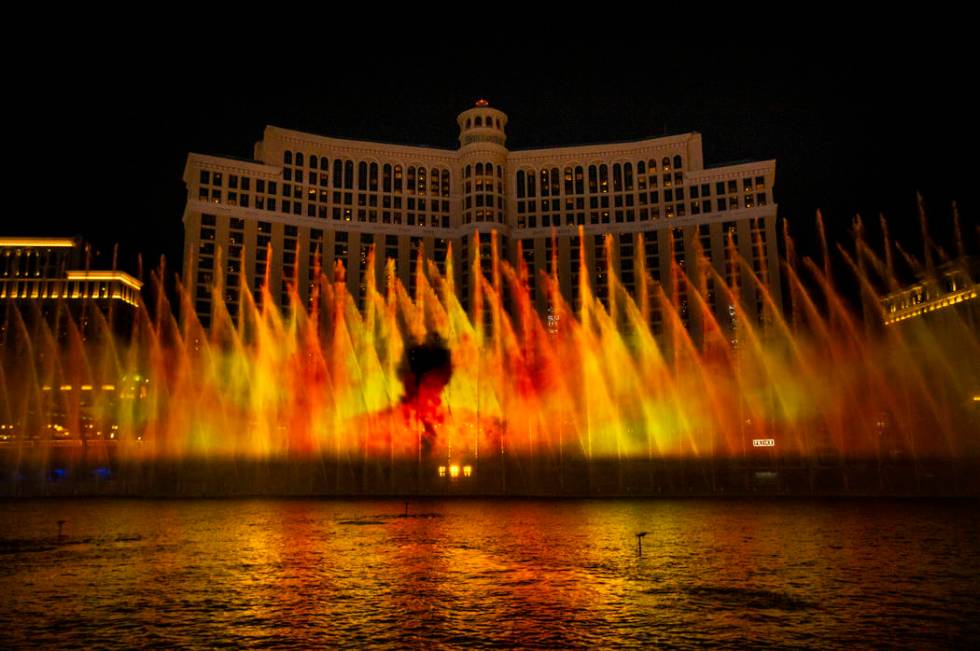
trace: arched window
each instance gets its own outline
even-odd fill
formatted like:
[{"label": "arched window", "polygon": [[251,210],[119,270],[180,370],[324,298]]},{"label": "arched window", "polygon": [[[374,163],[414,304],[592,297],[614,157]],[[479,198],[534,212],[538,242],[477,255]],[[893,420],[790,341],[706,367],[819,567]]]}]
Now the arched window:
[{"label": "arched window", "polygon": [[546,169],[542,169],[540,172],[540,181],[541,197],[548,197],[550,193],[549,171]]},{"label": "arched window", "polygon": [[325,156],[320,158],[320,169],[323,170],[328,170],[329,168],[328,158]]},{"label": "arched window", "polygon": [[304,164],[304,160],[303,155],[301,152],[296,152],[295,157],[295,165],[297,166],[301,166]]},{"label": "arched window", "polygon": [[482,176],[484,172],[483,171],[484,166],[482,162],[481,163],[477,163],[475,167],[475,174],[478,176]]},{"label": "arched window", "polygon": [[418,181],[417,186],[417,190],[419,195],[424,195],[426,192],[426,182],[427,178],[426,169],[423,167],[419,167],[417,170]]},{"label": "arched window", "polygon": [[483,120],[482,116],[477,116],[475,119],[475,126],[478,127],[482,127],[482,124]]},{"label": "arched window", "polygon": [[662,159],[662,167],[666,170],[670,168],[670,160],[667,156]]},{"label": "arched window", "polygon": [[580,195],[584,193],[584,170],[582,166],[577,166],[575,169],[575,193]]},{"label": "arched window", "polygon": [[377,191],[378,187],[378,163],[372,162],[369,169],[369,189],[373,191]]},{"label": "arched window", "polygon": [[438,196],[440,192],[440,171],[433,167],[430,171],[430,195],[434,196]]},{"label": "arched window", "polygon": [[560,179],[559,172],[558,168],[552,168],[551,173],[551,190],[552,196],[559,196],[560,192]]},{"label": "arched window", "polygon": [[286,165],[292,165],[293,156],[292,152],[288,150],[283,152],[283,163]]},{"label": "arched window", "polygon": [[597,194],[598,192],[597,169],[595,165],[589,165],[589,194]]},{"label": "arched window", "polygon": [[532,172],[527,175],[527,196],[530,198],[534,198],[536,195],[536,175]]},{"label": "arched window", "polygon": [[309,167],[312,169],[317,169],[318,158],[314,155],[309,156]]},{"label": "arched window", "polygon": [[673,159],[673,166],[678,169],[682,168],[682,157],[679,155],[675,155]]},{"label": "arched window", "polygon": [[367,172],[367,163],[362,161],[358,165],[358,190],[366,190],[367,188],[368,175]]},{"label": "arched window", "polygon": [[353,189],[353,181],[354,169],[353,162],[349,160],[344,162],[344,182],[343,187],[346,189]]},{"label": "arched window", "polygon": [[599,184],[601,193],[607,193],[609,184],[608,179],[608,166],[605,164],[600,164],[599,169]]},{"label": "arched window", "polygon": [[402,185],[403,173],[402,166],[398,165],[394,165],[394,192],[402,192]]},{"label": "arched window", "polygon": [[526,194],[525,183],[525,172],[522,170],[518,170],[516,177],[516,190],[517,198],[521,199],[525,198]]},{"label": "arched window", "polygon": [[341,160],[335,158],[333,169],[333,183],[334,187],[339,188],[342,186],[343,170],[343,164]]},{"label": "arched window", "polygon": [[385,164],[382,169],[382,188],[383,192],[391,192],[392,187],[391,182],[392,168],[390,164]]},{"label": "arched window", "polygon": [[450,193],[450,176],[448,170],[444,169],[441,174],[442,179],[441,186],[441,192],[443,197],[449,197]]},{"label": "arched window", "polygon": [[641,160],[637,162],[637,174],[642,175],[646,173],[646,167],[645,162]]},{"label": "arched window", "polygon": [[622,180],[622,167],[619,163],[613,164],[613,188],[614,192],[622,192],[623,187]]},{"label": "arched window", "polygon": [[464,174],[464,178],[468,179],[471,178],[472,172],[472,166],[468,164],[465,168]]},{"label": "arched window", "polygon": [[651,175],[656,174],[657,170],[657,165],[655,160],[652,159],[649,161],[647,173]]},{"label": "arched window", "polygon": [[410,166],[407,168],[406,179],[406,190],[411,193],[415,191],[415,187],[416,169],[414,166]]},{"label": "arched window", "polygon": [[623,165],[624,175],[624,184],[625,190],[629,192],[633,191],[633,171],[631,163],[628,162]]}]

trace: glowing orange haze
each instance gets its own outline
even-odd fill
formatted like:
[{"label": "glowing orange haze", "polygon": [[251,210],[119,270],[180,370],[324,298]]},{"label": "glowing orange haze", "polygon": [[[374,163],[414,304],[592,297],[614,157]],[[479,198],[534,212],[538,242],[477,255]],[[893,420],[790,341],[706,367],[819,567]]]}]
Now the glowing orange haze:
[{"label": "glowing orange haze", "polygon": [[[693,343],[684,324],[684,309],[639,267],[636,303],[609,272],[609,303],[600,302],[583,285],[578,314],[561,298],[555,277],[539,277],[554,319],[545,322],[535,310],[527,290],[527,271],[498,260],[494,243],[493,275],[478,280],[470,316],[454,297],[451,265],[444,276],[419,256],[417,294],[409,297],[389,262],[382,292],[369,276],[363,312],[346,290],[342,268],[319,278],[310,309],[302,304],[294,288],[288,317],[280,313],[264,288],[260,308],[244,286],[239,317],[231,320],[221,300],[226,288],[214,288],[216,309],[209,334],[191,315],[180,326],[162,300],[152,312],[141,306],[131,342],[113,341],[106,329],[101,343],[83,343],[76,333],[65,354],[51,355],[50,332],[12,329],[7,345],[29,344],[35,366],[27,376],[6,370],[5,409],[10,423],[40,413],[49,421],[59,413],[65,429],[78,432],[93,421],[105,438],[110,421],[121,452],[136,457],[272,457],[326,455],[409,459],[430,455],[457,460],[495,454],[597,458],[738,457],[753,451],[752,439],[773,439],[772,454],[808,457],[829,451],[852,456],[903,454],[955,457],[976,452],[975,443],[963,436],[956,410],[980,388],[975,360],[980,358],[976,332],[952,313],[938,332],[924,320],[897,328],[863,327],[816,264],[784,265],[793,317],[779,315],[763,288],[765,318],[758,324],[744,318],[734,279],[719,277],[704,258],[689,259],[711,283],[714,300],[732,305],[732,323],[718,324],[709,305],[707,280],[695,287],[675,263],[673,283],[686,283],[687,313],[701,315],[704,341]],[[411,346],[434,340],[445,342],[452,370],[410,378],[415,390],[406,390],[405,353]],[[656,337],[648,325],[652,311],[659,311],[665,331]],[[93,385],[90,398],[57,387]],[[731,251],[745,278],[753,269]],[[856,279],[870,290],[871,284],[852,262]],[[194,315],[186,293],[180,313]],[[15,376],[28,383],[24,391],[14,391]],[[504,311],[504,293],[510,293],[510,313]]]}]

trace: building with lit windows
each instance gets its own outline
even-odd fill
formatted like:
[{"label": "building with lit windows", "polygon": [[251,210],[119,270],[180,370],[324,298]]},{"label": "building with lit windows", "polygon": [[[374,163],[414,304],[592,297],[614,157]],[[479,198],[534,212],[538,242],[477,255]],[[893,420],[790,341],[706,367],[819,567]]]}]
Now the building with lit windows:
[{"label": "building with lit windows", "polygon": [[38,315],[53,324],[58,322],[59,307],[64,306],[84,337],[88,331],[91,316],[98,310],[102,315],[102,319],[118,332],[127,334],[135,308],[139,305],[142,282],[122,271],[92,269],[87,261],[86,246],[79,238],[49,237],[0,237],[0,299],[7,308],[16,305],[23,319],[31,319]]},{"label": "building with lit windows", "polygon": [[120,424],[110,415],[119,401],[135,395],[142,399],[146,379],[120,374],[114,346],[128,342],[139,314],[141,282],[129,274],[115,269],[92,269],[88,246],[78,238],[0,237],[0,363],[7,399],[0,404],[0,464],[5,446],[20,440],[39,445],[77,445],[83,438],[87,445],[114,440]]},{"label": "building with lit windows", "polygon": [[[381,288],[385,259],[394,258],[397,276],[411,293],[415,287],[415,252],[420,249],[444,271],[448,251],[452,250],[455,288],[464,307],[471,305],[475,257],[489,276],[492,232],[497,231],[499,254],[514,264],[521,255],[529,267],[529,289],[540,311],[548,310],[539,275],[556,263],[561,292],[571,306],[579,303],[578,283],[587,280],[594,294],[608,303],[610,272],[635,294],[643,267],[674,301],[691,332],[699,332],[697,310],[688,310],[684,284],[671,269],[684,269],[690,283],[707,283],[706,295],[720,324],[732,323],[734,308],[715,296],[712,283],[692,261],[699,246],[721,277],[735,280],[750,318],[763,318],[763,302],[746,266],[732,261],[733,246],[768,285],[777,307],[780,303],[773,160],[705,167],[700,133],[689,133],[620,143],[510,151],[506,145],[507,115],[482,101],[458,115],[459,149],[450,150],[339,139],[268,126],[250,161],[191,153],[183,173],[186,188],[184,273],[198,318],[207,327],[212,316],[212,288],[220,273],[230,313],[238,314],[242,283],[255,290],[264,283],[268,255],[273,255],[268,273],[272,296],[287,308],[290,279],[312,280],[317,250],[325,270],[342,261],[350,294],[363,298],[366,273],[374,273]],[[654,309],[650,317],[654,333],[662,330],[662,315]],[[374,269],[366,269],[370,246],[376,249]],[[310,282],[300,282],[299,293],[307,298]],[[586,266],[580,267],[579,250],[584,246]]]},{"label": "building with lit windows", "polygon": [[970,329],[974,331],[979,304],[977,300],[979,287],[974,279],[980,276],[980,261],[976,258],[963,255],[937,267],[931,267],[921,274],[916,282],[882,296],[882,311],[885,325],[892,325],[923,317],[944,316],[953,313],[968,324]]}]

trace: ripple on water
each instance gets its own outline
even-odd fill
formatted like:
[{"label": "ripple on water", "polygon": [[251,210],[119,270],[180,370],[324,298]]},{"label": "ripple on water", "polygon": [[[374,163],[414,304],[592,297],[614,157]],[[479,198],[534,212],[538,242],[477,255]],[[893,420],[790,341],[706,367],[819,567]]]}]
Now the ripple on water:
[{"label": "ripple on water", "polygon": [[[704,645],[961,646],[980,637],[974,614],[980,611],[980,526],[974,505],[912,502],[882,510],[874,503],[820,502],[736,504],[710,501],[445,501],[424,505],[414,517],[403,517],[402,502],[260,501],[171,502],[161,501],[8,502],[0,526],[0,646],[159,646],[306,647],[379,645],[429,647],[489,646],[520,647],[699,646]],[[68,519],[72,536],[60,541],[51,534],[56,519]],[[638,557],[635,531],[651,531]]]}]

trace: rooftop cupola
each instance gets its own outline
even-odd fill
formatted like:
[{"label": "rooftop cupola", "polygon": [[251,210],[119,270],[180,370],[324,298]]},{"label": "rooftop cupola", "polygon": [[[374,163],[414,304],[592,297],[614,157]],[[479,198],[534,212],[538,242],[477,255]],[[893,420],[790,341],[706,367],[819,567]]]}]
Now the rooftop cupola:
[{"label": "rooftop cupola", "polygon": [[473,107],[459,114],[457,120],[460,130],[459,138],[461,147],[481,143],[492,143],[504,148],[506,139],[505,130],[507,122],[507,117],[505,113],[491,107],[486,99],[479,99]]}]

